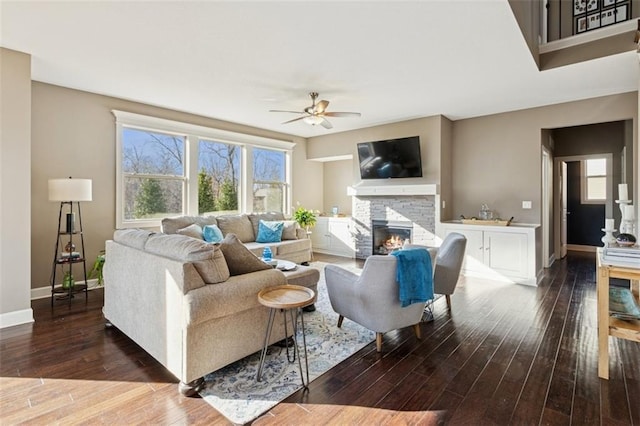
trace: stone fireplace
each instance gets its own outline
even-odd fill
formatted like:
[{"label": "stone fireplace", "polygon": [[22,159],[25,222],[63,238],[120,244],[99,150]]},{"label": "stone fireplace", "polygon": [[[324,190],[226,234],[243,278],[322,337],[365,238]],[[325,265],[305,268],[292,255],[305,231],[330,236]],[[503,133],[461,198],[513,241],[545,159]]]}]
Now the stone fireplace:
[{"label": "stone fireplace", "polygon": [[380,247],[381,243],[373,234],[378,221],[386,222],[392,228],[399,228],[395,225],[402,225],[404,230],[398,238],[407,238],[407,230],[411,242],[417,244],[434,245],[435,229],[435,195],[373,195],[375,196],[353,194],[352,203],[352,216],[354,224],[354,231],[356,258],[364,259],[373,254],[379,254],[374,249],[374,245]]}]

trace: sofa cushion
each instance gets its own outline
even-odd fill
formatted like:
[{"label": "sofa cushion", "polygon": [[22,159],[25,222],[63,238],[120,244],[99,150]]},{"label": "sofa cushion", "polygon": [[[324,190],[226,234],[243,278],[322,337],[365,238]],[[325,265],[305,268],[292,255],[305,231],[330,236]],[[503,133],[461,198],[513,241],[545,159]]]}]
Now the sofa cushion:
[{"label": "sofa cushion", "polygon": [[119,229],[114,232],[113,240],[121,244],[141,250],[144,250],[144,247],[150,235],[156,234],[155,232],[146,230],[138,229]]},{"label": "sofa cushion", "polygon": [[283,220],[283,225],[282,240],[293,240],[297,239],[297,231],[296,231],[299,227],[299,226],[296,221],[292,220],[285,220],[284,222]]},{"label": "sofa cushion", "polygon": [[217,225],[205,225],[203,229],[203,236],[204,240],[210,243],[220,243],[224,238],[223,233]]},{"label": "sofa cushion", "polygon": [[203,238],[203,229],[198,225],[194,223],[184,228],[179,229],[176,233],[176,234],[189,236],[190,237],[202,240]]},{"label": "sofa cushion", "polygon": [[259,220],[270,221],[284,221],[284,214],[281,212],[264,212],[262,213],[252,213],[247,215],[252,225],[255,237],[258,235]]},{"label": "sofa cushion", "polygon": [[276,243],[282,240],[283,225],[284,225],[283,221],[268,221],[260,220],[258,230],[255,241],[259,243]]},{"label": "sofa cushion", "polygon": [[239,239],[235,234],[227,234],[219,246],[223,253],[231,276],[240,275],[257,271],[271,269],[271,267],[262,261],[247,248]]},{"label": "sofa cushion", "polygon": [[229,234],[234,234],[242,243],[255,241],[255,234],[250,220],[248,216],[249,215],[241,214],[239,215],[225,215],[217,217],[218,226],[226,237]]},{"label": "sofa cushion", "polygon": [[177,217],[163,218],[161,222],[161,231],[166,234],[175,234],[180,229],[187,227],[192,224],[197,224],[202,228],[206,225],[217,224],[217,220],[215,216],[179,216]]},{"label": "sofa cushion", "polygon": [[223,282],[229,278],[230,272],[226,261],[222,251],[215,245],[183,235],[154,234],[147,241],[144,249],[148,252],[180,261],[193,263],[205,283],[212,284]]},{"label": "sofa cushion", "polygon": [[306,250],[310,250],[311,244],[309,239],[302,239],[298,240],[291,240],[283,241],[277,245],[277,251],[273,256],[280,256],[292,253]]}]

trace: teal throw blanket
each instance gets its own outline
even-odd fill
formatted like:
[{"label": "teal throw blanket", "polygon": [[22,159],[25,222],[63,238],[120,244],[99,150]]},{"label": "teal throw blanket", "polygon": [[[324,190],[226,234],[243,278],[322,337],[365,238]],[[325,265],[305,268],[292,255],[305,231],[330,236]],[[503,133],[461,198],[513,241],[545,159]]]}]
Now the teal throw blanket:
[{"label": "teal throw blanket", "polygon": [[433,298],[433,279],[431,257],[427,249],[417,248],[415,249],[404,249],[390,253],[397,258],[397,275],[396,279],[399,286],[399,297],[402,308],[415,303],[424,303]]}]

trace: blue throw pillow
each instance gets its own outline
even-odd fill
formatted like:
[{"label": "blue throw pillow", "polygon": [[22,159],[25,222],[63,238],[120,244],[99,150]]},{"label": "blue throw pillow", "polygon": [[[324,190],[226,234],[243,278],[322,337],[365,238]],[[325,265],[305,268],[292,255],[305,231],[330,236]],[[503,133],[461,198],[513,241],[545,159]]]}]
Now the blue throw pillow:
[{"label": "blue throw pillow", "polygon": [[284,223],[283,221],[266,221],[260,220],[258,228],[258,234],[256,238],[256,242],[261,243],[270,243],[281,242],[282,234]]},{"label": "blue throw pillow", "polygon": [[217,225],[206,225],[203,229],[203,239],[210,243],[220,243],[224,238],[222,232]]}]

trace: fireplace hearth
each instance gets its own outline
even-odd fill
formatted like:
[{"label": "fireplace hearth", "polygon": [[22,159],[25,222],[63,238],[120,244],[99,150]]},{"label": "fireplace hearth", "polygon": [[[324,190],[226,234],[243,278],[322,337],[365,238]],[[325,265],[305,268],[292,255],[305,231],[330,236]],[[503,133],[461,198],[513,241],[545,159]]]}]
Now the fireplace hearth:
[{"label": "fireplace hearth", "polygon": [[411,242],[413,225],[410,221],[399,221],[373,220],[371,228],[372,230],[372,253],[383,255],[388,254],[402,247],[405,242]]}]

